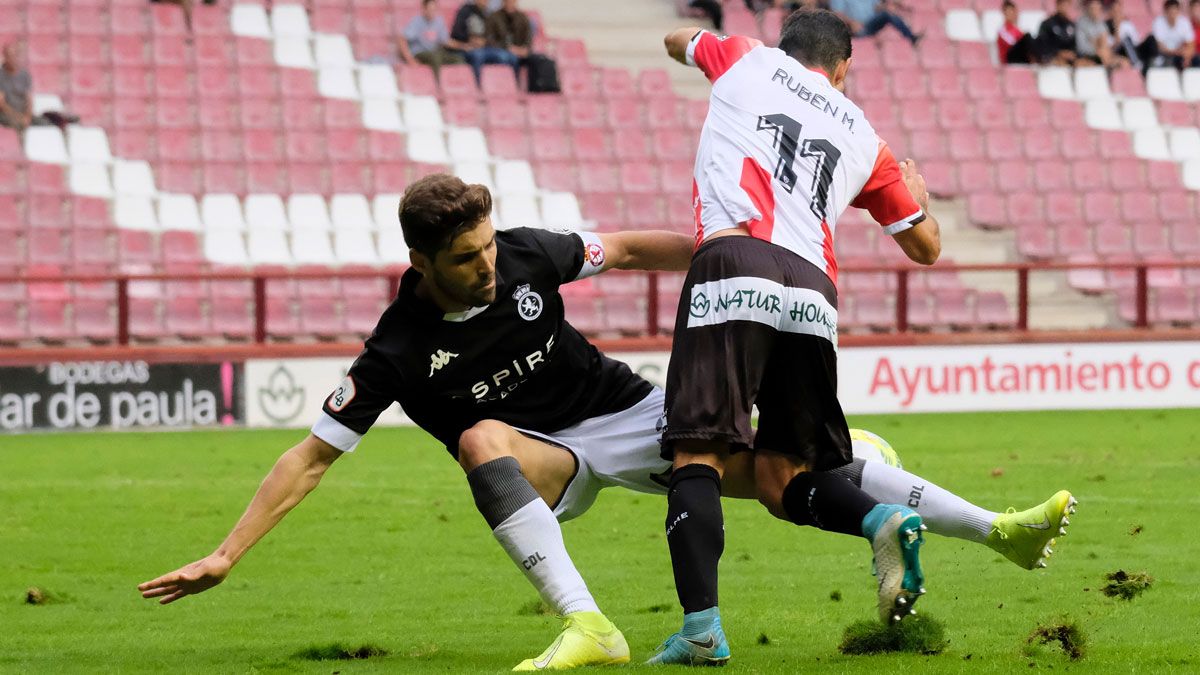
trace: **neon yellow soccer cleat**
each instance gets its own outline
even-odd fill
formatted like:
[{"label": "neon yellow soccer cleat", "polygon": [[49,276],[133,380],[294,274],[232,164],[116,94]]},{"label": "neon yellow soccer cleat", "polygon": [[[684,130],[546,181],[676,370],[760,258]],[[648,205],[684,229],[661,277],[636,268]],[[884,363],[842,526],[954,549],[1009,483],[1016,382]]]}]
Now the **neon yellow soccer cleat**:
[{"label": "neon yellow soccer cleat", "polygon": [[1046,559],[1052,554],[1056,536],[1066,535],[1066,528],[1070,523],[1068,516],[1076,511],[1077,500],[1067,490],[1061,490],[1041,505],[1018,513],[1010,508],[1008,513],[998,515],[986,542],[988,546],[1027,570],[1047,566]]},{"label": "neon yellow soccer cleat", "polygon": [[575,612],[564,617],[564,628],[554,642],[538,657],[520,662],[513,671],[559,670],[588,666],[625,664],[630,661],[630,650],[622,634],[604,615],[594,612]]}]

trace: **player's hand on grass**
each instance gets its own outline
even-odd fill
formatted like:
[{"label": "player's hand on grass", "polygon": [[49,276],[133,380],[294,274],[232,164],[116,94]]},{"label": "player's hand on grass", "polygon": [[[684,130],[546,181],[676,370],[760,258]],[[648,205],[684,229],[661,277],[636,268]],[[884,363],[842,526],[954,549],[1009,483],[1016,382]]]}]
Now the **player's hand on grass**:
[{"label": "player's hand on grass", "polygon": [[903,179],[907,188],[922,209],[928,211],[929,196],[924,177],[918,173],[916,162],[911,159],[904,159],[900,164]]},{"label": "player's hand on grass", "polygon": [[137,586],[143,598],[160,598],[159,603],[166,605],[188,595],[200,593],[221,583],[228,576],[233,564],[225,557],[215,553],[150,581],[145,582]]}]

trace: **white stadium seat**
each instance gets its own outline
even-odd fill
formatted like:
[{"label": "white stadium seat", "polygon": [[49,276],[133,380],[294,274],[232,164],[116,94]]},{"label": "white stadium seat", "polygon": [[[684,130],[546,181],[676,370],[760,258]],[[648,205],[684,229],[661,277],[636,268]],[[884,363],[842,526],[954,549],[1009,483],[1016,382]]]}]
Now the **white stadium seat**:
[{"label": "white stadium seat", "polygon": [[358,72],[359,88],[364,98],[396,99],[400,95],[397,86],[394,72],[390,67],[380,64],[366,64],[359,66]]},{"label": "white stadium seat", "polygon": [[1169,140],[1172,158],[1179,162],[1195,159],[1200,159],[1200,129],[1194,128],[1184,128],[1182,129],[1174,129],[1169,132]]},{"label": "white stadium seat", "polygon": [[286,235],[282,230],[256,229],[251,228],[247,234],[247,251],[251,262],[258,264],[290,265],[293,261],[287,242]]},{"label": "white stadium seat", "polygon": [[1154,160],[1171,160],[1171,155],[1165,132],[1159,127],[1138,130],[1134,132],[1134,153],[1138,158]]},{"label": "white stadium seat", "polygon": [[352,68],[356,65],[353,52],[348,38],[344,35],[317,34],[314,39],[315,60],[318,67]]},{"label": "white stadium seat", "polygon": [[110,150],[106,132],[102,128],[71,125],[67,130],[67,139],[69,154],[72,162],[95,163],[110,163],[113,159]]},{"label": "white stadium seat", "polygon": [[182,194],[164,194],[159,196],[158,205],[158,220],[164,230],[176,230],[199,231],[203,229],[199,209],[195,199],[192,195]]},{"label": "white stadium seat", "polygon": [[379,261],[372,234],[368,229],[338,231],[334,233],[334,252],[338,262],[345,264],[377,264]]},{"label": "white stadium seat", "polygon": [[1090,100],[1100,98],[1111,98],[1112,96],[1109,86],[1107,71],[1104,67],[1079,67],[1074,70],[1074,85],[1076,98],[1083,100]]},{"label": "white stadium seat", "polygon": [[1071,100],[1075,98],[1070,69],[1063,67],[1048,67],[1038,70],[1038,91],[1042,97],[1050,99]]},{"label": "white stadium seat", "polygon": [[1183,101],[1184,97],[1179,72],[1174,68],[1169,67],[1165,68],[1152,68],[1148,70],[1146,78],[1146,87],[1148,95],[1155,99],[1169,101]]},{"label": "white stadium seat", "polygon": [[244,230],[246,225],[243,215],[241,204],[236,195],[228,194],[208,194],[203,196],[201,203],[201,219],[206,229],[225,229]]},{"label": "white stadium seat", "polygon": [[369,99],[363,100],[363,124],[365,128],[373,130],[400,132],[404,130],[404,124],[396,101],[387,99]]},{"label": "white stadium seat", "polygon": [[206,258],[213,263],[232,265],[246,265],[249,261],[246,250],[246,244],[240,232],[232,229],[214,229],[206,232],[204,238],[204,253]]},{"label": "white stadium seat", "polygon": [[60,97],[55,94],[35,93],[32,107],[34,116],[42,115],[46,112],[56,111],[62,111],[65,107]]},{"label": "white stadium seat", "polygon": [[319,94],[324,97],[351,100],[356,100],[360,99],[355,76],[353,69],[346,67],[322,67],[318,72],[317,84]]},{"label": "white stadium seat", "polygon": [[114,223],[119,227],[138,230],[155,231],[159,229],[152,200],[147,197],[124,195],[118,195],[114,201],[113,216]]},{"label": "white stadium seat", "polygon": [[69,188],[72,193],[83,196],[102,198],[112,198],[113,192],[107,166],[99,163],[74,163],[70,165],[69,180]]},{"label": "white stadium seat", "polygon": [[365,196],[358,194],[338,194],[333,196],[330,202],[330,214],[333,228],[338,231],[348,229],[369,231],[375,229],[375,225],[370,205]]},{"label": "white stadium seat", "polygon": [[462,162],[454,164],[453,173],[467,184],[481,184],[487,187],[492,193],[496,190],[490,167],[486,162]]},{"label": "white stadium seat", "polygon": [[1132,98],[1125,100],[1122,104],[1122,115],[1124,127],[1128,130],[1133,131],[1158,127],[1158,123],[1155,104],[1150,98]]},{"label": "white stadium seat", "polygon": [[497,189],[502,195],[533,194],[537,191],[531,167],[528,162],[519,160],[498,162],[494,171]]},{"label": "white stadium seat", "polygon": [[980,26],[979,18],[973,10],[967,9],[953,9],[948,11],[946,15],[945,26],[947,36],[952,40],[981,42],[985,39]]},{"label": "white stadium seat", "polygon": [[293,194],[288,199],[287,205],[288,219],[293,230],[329,230],[331,226],[328,208],[325,200],[322,196],[314,194]]},{"label": "white stadium seat", "polygon": [[26,156],[30,161],[59,164],[66,164],[69,160],[65,140],[62,133],[56,126],[33,126],[26,129],[24,139],[24,147]]},{"label": "white stadium seat", "polygon": [[1095,129],[1108,130],[1123,130],[1123,125],[1120,108],[1116,100],[1111,98],[1102,98],[1087,101],[1085,107],[1085,119],[1088,126]]},{"label": "white stadium seat", "polygon": [[583,230],[583,220],[579,204],[574,194],[567,192],[551,192],[541,195],[541,219],[544,225],[549,228],[564,228],[574,230]]},{"label": "white stadium seat", "polygon": [[1183,182],[1188,189],[1200,191],[1200,159],[1192,159],[1183,164]]},{"label": "white stadium seat", "polygon": [[386,193],[384,194],[377,194],[374,198],[372,204],[372,212],[377,228],[381,231],[393,227],[399,227],[398,222],[398,211],[401,194]]},{"label": "white stadium seat", "polygon": [[269,21],[263,6],[259,4],[234,4],[231,13],[231,26],[233,34],[238,36],[268,39],[271,38],[271,30]]},{"label": "white stadium seat", "polygon": [[381,229],[378,235],[378,252],[381,262],[388,264],[406,264],[410,263],[409,248],[403,239],[402,233],[398,225]]},{"label": "white stadium seat", "polygon": [[248,196],[245,201],[245,213],[246,225],[248,229],[286,230],[290,227],[284,204],[281,197],[277,195],[254,194]]},{"label": "white stadium seat", "polygon": [[499,206],[500,220],[509,227],[528,227],[539,228],[543,227],[536,198],[531,195],[503,195],[500,199]]},{"label": "white stadium seat", "polygon": [[299,37],[280,37],[275,40],[273,50],[275,62],[280,66],[310,69],[315,68],[309,39]]},{"label": "white stadium seat", "polygon": [[125,160],[117,159],[113,166],[113,189],[118,194],[122,194],[146,197],[153,197],[158,194],[154,182],[153,172],[148,162],[139,160]]},{"label": "white stadium seat", "polygon": [[402,107],[405,127],[411,130],[441,130],[444,126],[439,104],[435,98],[426,96],[410,96],[404,98]]},{"label": "white stadium seat", "polygon": [[980,17],[981,33],[982,38],[990,45],[994,44],[997,35],[1004,22],[1002,12],[998,9],[988,9],[982,13]]},{"label": "white stadium seat", "polygon": [[1018,16],[1018,27],[1024,32],[1036,37],[1043,21],[1047,18],[1048,14],[1046,11],[1038,9],[1027,9],[1021,11]]},{"label": "white stadium seat", "polygon": [[486,161],[489,157],[486,140],[482,130],[477,128],[453,128],[448,131],[448,149],[451,160],[455,162],[475,162]]},{"label": "white stadium seat", "polygon": [[315,229],[297,229],[292,232],[292,254],[296,263],[305,264],[314,264],[331,265],[337,262],[332,249],[328,232]]},{"label": "white stadium seat", "polygon": [[1182,86],[1184,99],[1190,102],[1200,101],[1200,68],[1190,68],[1183,71],[1182,78]]},{"label": "white stadium seat", "polygon": [[297,4],[282,4],[274,7],[271,16],[271,27],[275,37],[307,37],[311,34],[307,11],[303,5]]},{"label": "white stadium seat", "polygon": [[445,164],[449,162],[449,155],[444,140],[444,136],[440,130],[413,130],[406,137],[407,153],[411,161],[435,164]]}]

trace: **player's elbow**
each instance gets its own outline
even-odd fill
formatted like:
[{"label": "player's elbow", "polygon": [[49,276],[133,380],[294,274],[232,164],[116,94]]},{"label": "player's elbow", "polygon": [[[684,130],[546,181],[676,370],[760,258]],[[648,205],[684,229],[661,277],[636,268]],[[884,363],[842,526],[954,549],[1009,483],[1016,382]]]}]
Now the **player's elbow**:
[{"label": "player's elbow", "polygon": [[908,253],[908,257],[914,262],[919,264],[928,266],[936,263],[940,256],[941,250],[940,241],[934,241]]}]

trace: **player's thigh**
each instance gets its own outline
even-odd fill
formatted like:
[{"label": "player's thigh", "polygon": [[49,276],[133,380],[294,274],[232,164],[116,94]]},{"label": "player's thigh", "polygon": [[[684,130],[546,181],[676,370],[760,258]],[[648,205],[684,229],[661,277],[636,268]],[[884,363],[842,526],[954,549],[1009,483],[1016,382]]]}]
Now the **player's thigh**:
[{"label": "player's thigh", "polygon": [[464,432],[460,438],[458,459],[465,472],[469,472],[481,464],[506,456],[515,457],[525,477],[547,503],[556,504],[577,471],[576,457],[566,449],[542,440],[529,437],[510,425],[494,420],[483,420]]}]

